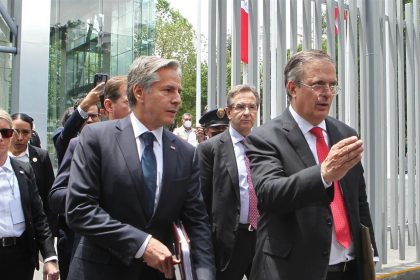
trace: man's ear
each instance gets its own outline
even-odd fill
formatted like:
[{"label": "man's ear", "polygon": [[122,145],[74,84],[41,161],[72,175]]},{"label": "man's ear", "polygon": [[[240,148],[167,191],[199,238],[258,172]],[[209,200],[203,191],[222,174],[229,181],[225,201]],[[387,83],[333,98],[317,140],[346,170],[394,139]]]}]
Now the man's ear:
[{"label": "man's ear", "polygon": [[295,82],[289,80],[287,83],[287,87],[288,93],[292,98],[295,97],[296,93],[296,86]]},{"label": "man's ear", "polygon": [[108,113],[113,111],[112,102],[111,100],[107,98],[107,99],[104,100],[104,107],[106,112]]},{"label": "man's ear", "polygon": [[233,119],[231,117],[231,108],[227,106],[225,109],[227,115],[229,120]]},{"label": "man's ear", "polygon": [[137,102],[143,102],[144,94],[144,92],[140,86],[136,84],[136,85],[133,86],[133,93],[135,98]]}]

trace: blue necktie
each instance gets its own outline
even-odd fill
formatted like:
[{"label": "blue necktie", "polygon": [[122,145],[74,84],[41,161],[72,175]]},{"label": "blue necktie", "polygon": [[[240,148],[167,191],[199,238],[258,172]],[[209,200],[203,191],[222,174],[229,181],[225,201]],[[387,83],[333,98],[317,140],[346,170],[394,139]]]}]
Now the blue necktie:
[{"label": "blue necktie", "polygon": [[146,195],[145,204],[146,215],[147,219],[151,218],[153,213],[155,200],[157,175],[157,167],[156,158],[153,149],[153,144],[155,137],[152,132],[144,132],[140,137],[142,138],[145,148],[144,148],[141,160],[141,165],[144,183]]}]

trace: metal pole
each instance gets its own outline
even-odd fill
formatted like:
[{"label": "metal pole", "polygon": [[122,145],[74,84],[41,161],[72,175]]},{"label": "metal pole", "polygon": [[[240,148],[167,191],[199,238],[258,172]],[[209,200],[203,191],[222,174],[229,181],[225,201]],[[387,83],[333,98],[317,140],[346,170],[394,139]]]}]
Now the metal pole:
[{"label": "metal pole", "polygon": [[196,126],[199,126],[199,120],[201,116],[201,93],[202,95],[201,86],[201,0],[197,0],[197,21],[196,42],[196,48],[197,52],[196,63],[197,67],[196,72],[196,116],[195,118],[196,122]]},{"label": "metal pole", "polygon": [[217,4],[216,0],[209,0],[209,12],[208,17],[209,15],[208,36],[208,83],[207,90],[208,88],[207,96],[207,100],[208,110],[214,109],[216,105],[216,78],[217,80],[216,71],[216,33],[216,4]]}]

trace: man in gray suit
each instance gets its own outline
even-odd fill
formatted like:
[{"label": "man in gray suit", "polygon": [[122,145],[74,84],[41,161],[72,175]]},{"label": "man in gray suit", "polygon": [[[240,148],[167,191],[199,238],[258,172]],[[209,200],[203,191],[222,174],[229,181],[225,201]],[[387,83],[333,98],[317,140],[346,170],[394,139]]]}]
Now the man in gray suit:
[{"label": "man in gray suit", "polygon": [[367,199],[363,168],[360,162],[363,150],[362,143],[353,129],[328,115],[331,104],[338,91],[335,66],[331,58],[323,52],[316,50],[308,50],[293,55],[285,69],[285,81],[290,105],[282,115],[255,129],[247,139],[247,154],[250,160],[253,180],[261,214],[257,235],[256,253],[250,279],[309,279],[314,280],[329,279],[361,279],[361,246],[360,237],[361,223],[370,228],[375,257],[377,253]]},{"label": "man in gray suit", "polygon": [[255,88],[247,85],[239,85],[232,88],[227,95],[227,105],[226,110],[230,123],[229,129],[205,141],[198,146],[197,151],[200,167],[201,188],[213,229],[215,256],[218,280],[242,280],[245,275],[249,277],[255,250],[257,219],[258,212],[256,208],[256,200],[249,174],[249,166],[244,150],[244,138],[249,135],[255,122],[259,105],[259,96]]},{"label": "man in gray suit", "polygon": [[86,127],[81,134],[80,141],[75,151],[70,171],[70,177],[66,205],[66,215],[70,228],[82,236],[71,264],[68,279],[169,279],[173,278],[173,266],[179,262],[170,250],[173,244],[172,223],[178,220],[182,221],[189,236],[194,270],[198,279],[214,279],[214,263],[209,224],[199,185],[199,174],[198,163],[194,161],[194,147],[181,140],[163,127],[172,123],[181,103],[181,78],[179,62],[156,57],[138,57],[131,66],[127,78],[127,93],[132,113],[124,119],[105,122]]}]

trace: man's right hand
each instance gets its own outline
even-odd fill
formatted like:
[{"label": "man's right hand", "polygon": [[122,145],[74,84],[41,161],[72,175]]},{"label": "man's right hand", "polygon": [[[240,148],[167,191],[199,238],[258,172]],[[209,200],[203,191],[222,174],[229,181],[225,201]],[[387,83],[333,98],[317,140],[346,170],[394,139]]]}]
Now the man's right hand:
[{"label": "man's right hand", "polygon": [[321,173],[325,182],[328,183],[332,183],[333,181],[337,181],[344,177],[349,170],[353,167],[360,161],[362,157],[363,147],[363,141],[354,136],[346,138],[337,143],[333,145],[327,156],[321,165]]},{"label": "man's right hand", "polygon": [[156,239],[152,237],[149,241],[147,246],[143,255],[143,259],[146,263],[149,266],[160,271],[160,272],[164,274],[166,279],[172,279],[174,270],[173,266],[181,261],[173,257],[171,253],[166,246]]},{"label": "man's right hand", "polygon": [[99,84],[89,92],[86,96],[80,103],[80,108],[85,112],[87,112],[91,106],[95,105],[96,104],[100,101],[100,96],[103,92],[105,85],[105,84],[106,83],[102,82]]}]

